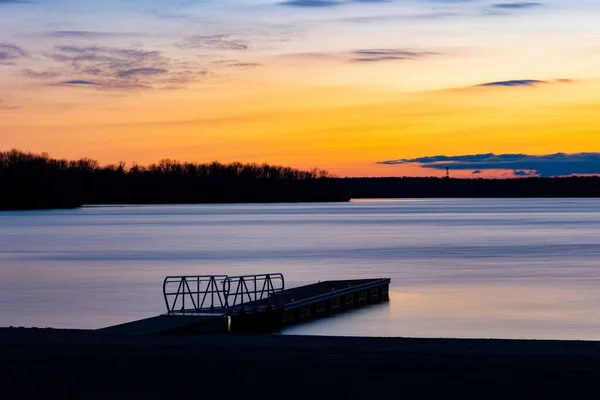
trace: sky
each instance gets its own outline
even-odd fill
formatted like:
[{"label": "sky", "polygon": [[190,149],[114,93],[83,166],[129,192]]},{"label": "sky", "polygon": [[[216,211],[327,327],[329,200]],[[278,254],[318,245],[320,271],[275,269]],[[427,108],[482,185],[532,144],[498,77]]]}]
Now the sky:
[{"label": "sky", "polygon": [[263,162],[303,168],[319,167],[339,176],[443,176],[447,165],[455,177],[559,176],[600,173],[600,4],[597,0],[518,2],[503,0],[0,0],[0,151],[15,148],[72,159],[90,156],[104,164],[120,162],[147,164],[166,158],[182,161]]}]

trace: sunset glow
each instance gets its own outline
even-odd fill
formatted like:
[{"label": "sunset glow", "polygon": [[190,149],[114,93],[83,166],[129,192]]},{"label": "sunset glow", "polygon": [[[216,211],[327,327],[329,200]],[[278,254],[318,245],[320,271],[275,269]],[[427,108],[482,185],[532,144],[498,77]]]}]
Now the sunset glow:
[{"label": "sunset glow", "polygon": [[[549,0],[539,3],[472,1],[247,1],[108,1],[40,0],[30,2],[0,1],[0,149],[18,148],[67,158],[92,157],[103,163],[128,162],[150,163],[166,157],[183,161],[266,162],[302,168],[320,167],[340,176],[443,176],[446,171],[422,167],[421,163],[381,164],[386,161],[442,155],[453,156],[487,153],[541,155],[560,153],[600,152],[600,49],[595,43],[600,36],[600,4],[596,1]],[[453,176],[484,177],[513,175],[514,170],[487,168],[482,171],[450,168]]]}]

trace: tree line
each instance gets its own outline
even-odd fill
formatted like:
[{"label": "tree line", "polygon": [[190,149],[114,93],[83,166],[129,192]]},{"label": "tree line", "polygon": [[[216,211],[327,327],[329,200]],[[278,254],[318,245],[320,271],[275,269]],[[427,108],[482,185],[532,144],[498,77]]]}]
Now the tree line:
[{"label": "tree line", "polygon": [[600,177],[594,176],[571,176],[546,178],[534,177],[495,179],[474,178],[470,179],[451,179],[432,177],[420,178],[410,177],[388,178],[346,178],[346,191],[351,198],[536,198],[577,197],[600,197]]},{"label": "tree line", "polygon": [[76,160],[54,159],[44,153],[40,154],[13,150],[0,153],[0,209],[21,209],[77,207],[81,205],[118,204],[175,204],[208,203],[287,202],[314,202],[347,201],[353,198],[414,198],[475,197],[600,197],[600,177],[522,178],[500,179],[460,179],[399,177],[395,178],[338,178],[321,169],[303,170],[274,165],[250,163],[183,163],[167,159],[148,165],[127,165],[123,163],[102,166],[95,160],[87,158]]},{"label": "tree line", "polygon": [[45,153],[39,154],[17,150],[0,152],[0,209],[20,209],[76,207],[85,204],[151,204],[184,203],[265,202],[325,201],[348,201],[340,184],[326,171],[320,169],[304,170],[275,165],[250,163],[201,163],[179,162],[167,159],[148,165],[127,165],[123,163],[102,166],[98,161],[87,158],[76,160],[55,159]]}]

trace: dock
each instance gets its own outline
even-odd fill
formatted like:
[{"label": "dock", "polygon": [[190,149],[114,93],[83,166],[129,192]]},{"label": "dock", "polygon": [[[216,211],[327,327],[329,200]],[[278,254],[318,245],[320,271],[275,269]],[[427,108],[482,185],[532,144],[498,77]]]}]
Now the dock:
[{"label": "dock", "polygon": [[266,333],[275,332],[289,325],[302,323],[378,303],[389,301],[389,286],[392,281],[388,278],[380,278],[325,281],[298,287],[286,289],[284,276],[280,273],[235,276],[221,275],[167,276],[163,282],[163,295],[167,311],[163,315],[101,329],[107,333],[141,335],[165,333],[170,334],[235,333],[261,332]]}]

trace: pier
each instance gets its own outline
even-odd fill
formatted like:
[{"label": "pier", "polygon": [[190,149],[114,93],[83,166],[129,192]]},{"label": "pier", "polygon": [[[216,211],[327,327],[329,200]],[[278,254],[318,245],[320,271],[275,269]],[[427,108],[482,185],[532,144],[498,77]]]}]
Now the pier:
[{"label": "pier", "polygon": [[324,281],[308,285],[286,289],[284,276],[280,273],[235,276],[221,275],[167,276],[163,282],[163,295],[167,312],[159,316],[102,329],[106,333],[135,334],[177,333],[182,334],[260,332],[274,332],[288,325],[301,323],[316,319],[330,316],[372,304],[389,301],[389,287],[391,280],[387,278]]}]

